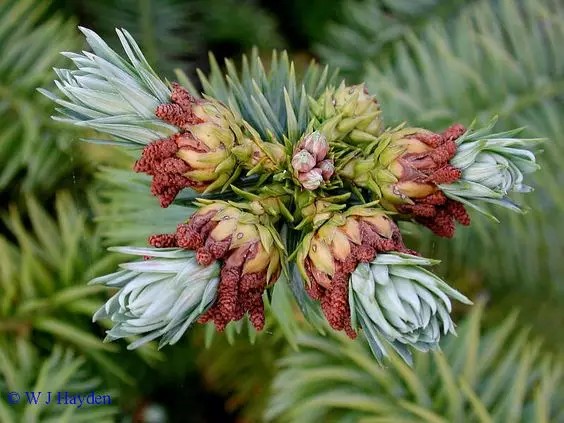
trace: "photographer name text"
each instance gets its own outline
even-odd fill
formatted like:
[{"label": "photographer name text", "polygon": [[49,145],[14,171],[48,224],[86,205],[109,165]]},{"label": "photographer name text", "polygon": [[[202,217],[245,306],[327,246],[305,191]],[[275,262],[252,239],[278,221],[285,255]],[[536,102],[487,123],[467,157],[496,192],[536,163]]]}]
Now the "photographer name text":
[{"label": "photographer name text", "polygon": [[73,406],[77,408],[81,408],[87,406],[111,405],[111,396],[107,394],[100,394],[93,391],[85,393],[81,393],[65,391],[26,391],[24,392],[9,392],[6,397],[9,404],[15,405],[21,403],[32,405],[46,405]]}]

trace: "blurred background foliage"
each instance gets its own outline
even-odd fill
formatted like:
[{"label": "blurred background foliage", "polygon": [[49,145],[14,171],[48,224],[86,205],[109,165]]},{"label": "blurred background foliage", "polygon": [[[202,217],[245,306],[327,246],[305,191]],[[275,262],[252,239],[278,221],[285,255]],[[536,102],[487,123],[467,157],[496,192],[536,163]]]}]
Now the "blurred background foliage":
[{"label": "blurred background foliage", "polygon": [[[203,422],[228,421],[451,422],[564,422],[562,366],[564,307],[564,170],[564,5],[561,0],[295,0],[5,0],[0,3],[0,355],[0,391],[97,389],[111,394],[115,406],[67,411],[8,405],[3,395],[0,401],[0,422],[68,421]],[[376,365],[363,342],[352,343],[339,336],[327,337],[300,323],[297,335],[273,323],[250,341],[244,333],[211,336],[204,328],[197,328],[178,345],[158,352],[153,345],[134,352],[125,351],[125,343],[102,344],[104,325],[92,324],[90,317],[109,293],[86,282],[94,276],[113,270],[120,258],[105,252],[105,246],[143,242],[150,233],[169,230],[184,218],[182,209],[160,210],[147,189],[147,179],[128,170],[134,158],[115,149],[79,143],[77,139],[89,136],[50,120],[54,105],[34,90],[38,87],[53,88],[53,68],[67,64],[59,52],[82,48],[77,23],[95,30],[111,44],[117,42],[113,27],[125,27],[136,37],[151,64],[170,81],[184,74],[196,82],[196,68],[209,72],[208,51],[213,51],[220,63],[257,47],[265,59],[273,48],[286,48],[299,69],[313,58],[338,68],[350,84],[364,81],[382,104],[388,126],[404,120],[439,131],[455,120],[467,125],[475,118],[483,122],[498,113],[500,128],[525,126],[528,135],[547,138],[538,157],[543,168],[534,178],[535,193],[523,199],[532,210],[523,216],[496,211],[502,225],[476,215],[470,228],[459,228],[454,241],[439,240],[407,224],[409,246],[444,262],[434,270],[480,304],[471,311],[458,309],[459,337],[444,340],[444,354],[417,355],[412,370],[393,358],[385,368]],[[288,304],[277,305],[272,310],[296,313]]]}]

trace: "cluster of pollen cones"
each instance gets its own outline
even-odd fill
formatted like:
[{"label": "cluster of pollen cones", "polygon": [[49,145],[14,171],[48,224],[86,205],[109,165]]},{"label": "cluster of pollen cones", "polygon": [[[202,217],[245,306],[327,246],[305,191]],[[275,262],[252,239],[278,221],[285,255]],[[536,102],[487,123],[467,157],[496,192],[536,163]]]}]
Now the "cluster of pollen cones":
[{"label": "cluster of pollen cones", "polygon": [[454,124],[441,134],[429,133],[418,133],[414,135],[415,139],[422,142],[431,148],[429,152],[405,154],[399,160],[404,167],[412,172],[411,177],[407,176],[406,181],[414,181],[427,185],[430,193],[424,197],[412,198],[413,204],[405,204],[398,207],[399,212],[413,216],[416,221],[426,226],[439,236],[452,238],[455,231],[455,220],[463,225],[470,225],[470,218],[461,202],[447,198],[437,185],[451,183],[460,179],[461,171],[448,163],[456,153],[457,148],[455,140],[465,132],[465,128],[459,124]]},{"label": "cluster of pollen cones", "polygon": [[177,247],[196,251],[196,260],[203,266],[207,266],[216,260],[223,260],[217,299],[213,306],[198,319],[202,323],[212,320],[220,332],[231,321],[240,320],[247,311],[251,322],[258,331],[264,327],[264,309],[262,299],[262,294],[267,285],[266,269],[255,272],[245,272],[245,264],[257,258],[260,248],[260,241],[247,242],[233,249],[233,237],[243,237],[238,233],[231,234],[220,240],[215,240],[211,234],[213,230],[221,223],[213,219],[216,215],[216,210],[210,210],[203,213],[197,213],[185,224],[179,224],[175,233],[153,235],[149,238],[149,242],[152,246],[160,248]]},{"label": "cluster of pollen cones", "polygon": [[303,260],[305,272],[309,282],[306,286],[307,293],[314,299],[319,301],[322,309],[330,325],[336,330],[344,330],[350,338],[356,338],[356,332],[351,326],[351,312],[349,304],[349,281],[351,273],[356,269],[359,263],[369,263],[374,260],[378,253],[392,252],[415,253],[405,247],[399,229],[395,223],[383,213],[374,211],[368,215],[354,212],[337,225],[330,221],[321,226],[315,233],[304,254]]}]

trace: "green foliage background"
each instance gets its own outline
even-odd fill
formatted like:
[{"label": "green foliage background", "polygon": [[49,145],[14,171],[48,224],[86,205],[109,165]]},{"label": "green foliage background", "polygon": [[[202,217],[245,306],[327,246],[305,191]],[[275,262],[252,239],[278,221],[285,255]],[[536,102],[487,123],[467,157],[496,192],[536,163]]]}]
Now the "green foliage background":
[{"label": "green foliage background", "polygon": [[[559,0],[350,0],[276,2],[265,0],[102,0],[6,0],[0,3],[0,382],[0,422],[154,421],[193,422],[231,421],[448,422],[452,421],[503,422],[564,422],[562,363],[564,314],[564,224],[564,170],[564,4]],[[413,370],[394,358],[387,367],[378,367],[363,342],[352,343],[339,336],[325,336],[301,323],[292,328],[273,324],[250,341],[244,330],[214,337],[204,328],[196,329],[178,345],[157,352],[153,345],[128,353],[124,343],[102,344],[104,325],[92,324],[90,317],[109,294],[101,287],[85,285],[92,277],[113,270],[120,259],[104,250],[106,246],[143,241],[156,230],[172,229],[184,216],[173,206],[164,214],[147,191],[145,177],[128,172],[133,159],[124,152],[77,142],[90,136],[52,121],[53,105],[36,91],[37,86],[53,90],[54,68],[68,65],[59,51],[77,51],[84,45],[76,24],[92,28],[110,42],[116,42],[113,27],[125,27],[137,39],[151,64],[166,78],[197,81],[196,68],[209,72],[207,50],[213,50],[220,64],[227,55],[237,59],[254,45],[267,63],[271,48],[286,48],[300,70],[312,58],[339,68],[350,84],[365,81],[382,104],[388,126],[404,120],[438,131],[455,120],[467,125],[475,118],[484,122],[497,113],[502,127],[526,126],[528,135],[548,138],[538,158],[543,168],[534,178],[535,193],[523,199],[531,210],[525,217],[497,211],[502,224],[494,224],[477,215],[469,229],[459,228],[455,240],[443,242],[407,224],[410,246],[444,262],[434,270],[480,304],[472,312],[456,310],[461,324],[458,337],[445,340],[444,354],[417,355]],[[82,409],[8,405],[6,391],[90,390],[112,393],[113,406]],[[275,311],[302,318],[289,304],[275,304]]]}]

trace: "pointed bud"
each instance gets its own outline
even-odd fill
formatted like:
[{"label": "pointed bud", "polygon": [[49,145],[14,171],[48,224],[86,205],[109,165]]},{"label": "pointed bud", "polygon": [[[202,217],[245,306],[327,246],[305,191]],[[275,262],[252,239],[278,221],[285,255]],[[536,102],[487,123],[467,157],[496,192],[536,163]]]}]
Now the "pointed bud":
[{"label": "pointed bud", "polygon": [[323,179],[326,181],[330,180],[330,179],[334,173],[335,169],[334,165],[332,160],[327,159],[322,161],[316,166],[321,170]]},{"label": "pointed bud", "polygon": [[315,131],[304,138],[304,140],[299,144],[305,148],[315,159],[316,163],[321,161],[326,158],[327,154],[329,150],[329,145],[325,136],[319,132]]},{"label": "pointed bud", "polygon": [[298,172],[307,172],[314,168],[316,164],[316,160],[311,153],[305,150],[300,150],[293,156],[292,161],[292,167]]},{"label": "pointed bud", "polygon": [[317,106],[310,108],[320,124],[317,130],[326,136],[330,142],[337,141],[344,141],[345,143],[366,145],[372,142],[375,136],[379,135],[382,131],[381,111],[377,100],[369,94],[364,84],[347,86],[343,83],[337,88],[328,89],[317,101]]},{"label": "pointed bud", "polygon": [[323,181],[322,170],[318,168],[314,168],[308,172],[300,173],[298,175],[298,179],[303,187],[307,190],[313,191],[320,187],[320,186]]}]

